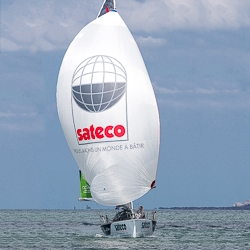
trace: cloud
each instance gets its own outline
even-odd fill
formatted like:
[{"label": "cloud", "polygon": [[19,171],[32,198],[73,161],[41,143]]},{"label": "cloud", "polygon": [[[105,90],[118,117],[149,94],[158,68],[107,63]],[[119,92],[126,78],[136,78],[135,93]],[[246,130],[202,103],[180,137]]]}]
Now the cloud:
[{"label": "cloud", "polygon": [[[2,2],[2,29],[1,50],[6,51],[26,50],[35,51],[48,51],[65,49],[78,32],[89,22],[95,19],[101,5],[103,1],[83,1],[71,0],[51,1],[47,0],[39,1],[25,0],[21,1],[17,0],[13,0],[10,4],[6,5]],[[117,8],[121,15],[132,31],[150,33],[155,32],[162,33],[167,30],[190,29],[236,29],[250,26],[250,2],[247,0],[236,1],[236,0],[165,0],[147,0],[143,1],[127,0],[127,1],[117,1]],[[165,41],[161,38],[155,38],[151,35],[147,35],[138,39],[141,44],[151,44],[151,46],[161,46]]]},{"label": "cloud", "polygon": [[132,29],[137,30],[142,30],[148,32],[161,32],[164,30],[187,29],[237,29],[243,27],[249,27],[250,23],[250,17],[249,13],[250,7],[250,2],[247,0],[240,0],[242,1],[232,0],[186,0],[147,0],[142,2],[138,2],[131,0],[120,2],[121,7],[120,7],[122,15]]},{"label": "cloud", "polygon": [[9,40],[5,38],[0,38],[0,42],[1,50],[8,51],[17,51],[21,49],[21,46],[20,46],[14,42]]},{"label": "cloud", "polygon": [[3,117],[11,117],[16,116],[11,112],[9,111],[5,112],[1,112],[0,110],[0,118]]},{"label": "cloud", "polygon": [[[207,96],[211,95],[224,94],[236,95],[240,93],[240,88],[239,84],[232,82],[227,82],[226,84],[223,82],[215,82],[207,84],[205,84],[209,86],[207,87],[202,87],[197,83],[177,82],[173,83],[165,84],[170,86],[169,87],[161,86],[159,86],[156,82],[152,84],[156,87],[155,88],[159,93],[168,95],[169,94],[173,95],[184,94],[198,94],[198,95],[202,94],[203,96],[207,95]],[[173,86],[175,87],[171,87],[171,85]]]},{"label": "cloud", "polygon": [[20,107],[16,105],[12,105],[8,107],[8,110],[1,109],[0,114],[0,130],[2,131],[14,133],[35,133],[44,131],[45,126],[45,122],[44,118],[41,114],[37,113],[35,109],[32,107],[23,105]]},{"label": "cloud", "polygon": [[161,87],[156,85],[156,83],[154,83],[156,91],[160,94],[177,94],[183,92],[175,87],[173,88]]},{"label": "cloud", "polygon": [[223,109],[229,109],[233,110],[246,109],[248,110],[250,107],[250,100],[249,98],[250,90],[242,91],[239,84],[233,82],[221,83],[217,82],[211,83],[209,87],[200,87],[196,84],[178,83],[177,82],[173,85],[176,87],[164,86],[160,86],[154,83],[154,87],[157,97],[158,102],[166,107],[171,107],[185,109],[198,109],[202,108]]},{"label": "cloud", "polygon": [[140,46],[162,46],[166,44],[166,40],[163,38],[155,38],[151,36],[146,37],[138,36],[136,37],[135,38],[137,42]]},{"label": "cloud", "polygon": [[50,119],[52,111],[55,115],[55,107],[51,109],[51,102],[48,101],[46,90],[46,83],[44,74],[40,72],[41,68],[41,61],[37,59],[36,55],[27,55],[18,57],[12,54],[13,55],[1,55],[0,68],[1,87],[0,96],[0,131],[15,133],[37,133],[45,130],[46,126],[46,121]]},{"label": "cloud", "polygon": [[26,0],[22,1],[17,0],[12,2],[14,3],[2,9],[2,30],[1,49],[5,51],[28,50],[33,51],[49,51],[63,49],[67,47],[73,38],[81,29],[85,25],[91,20],[95,18],[93,9],[95,9],[93,3],[88,8],[87,3],[81,3],[78,1],[60,1],[59,5],[58,2],[45,0],[41,2],[39,1]]}]

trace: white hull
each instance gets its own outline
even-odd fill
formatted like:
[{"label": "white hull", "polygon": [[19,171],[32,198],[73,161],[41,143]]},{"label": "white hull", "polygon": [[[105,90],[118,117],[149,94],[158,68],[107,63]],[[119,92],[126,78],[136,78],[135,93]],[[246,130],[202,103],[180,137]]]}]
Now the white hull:
[{"label": "white hull", "polygon": [[125,220],[104,224],[101,227],[105,235],[115,236],[126,237],[134,237],[134,238],[138,237],[142,237],[149,236],[153,234],[155,228],[156,222],[148,219],[128,219],[130,220]]}]

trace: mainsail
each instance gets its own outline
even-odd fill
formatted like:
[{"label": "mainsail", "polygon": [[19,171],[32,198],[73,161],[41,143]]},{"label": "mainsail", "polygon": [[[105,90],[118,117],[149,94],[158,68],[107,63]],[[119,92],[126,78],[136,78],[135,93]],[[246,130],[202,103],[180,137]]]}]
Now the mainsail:
[{"label": "mainsail", "polygon": [[[158,108],[150,79],[140,52],[136,43],[125,23],[116,11],[106,11],[106,5],[110,10],[115,9],[114,1],[105,1],[97,18],[81,30],[70,45],[64,57],[60,70],[57,87],[57,104],[60,121],[68,144],[81,172],[90,186],[92,196],[95,201],[103,205],[112,206],[128,203],[137,199],[145,194],[154,187],[155,183],[158,162],[159,148],[159,132],[160,134]],[[104,9],[106,14],[102,15]]]}]

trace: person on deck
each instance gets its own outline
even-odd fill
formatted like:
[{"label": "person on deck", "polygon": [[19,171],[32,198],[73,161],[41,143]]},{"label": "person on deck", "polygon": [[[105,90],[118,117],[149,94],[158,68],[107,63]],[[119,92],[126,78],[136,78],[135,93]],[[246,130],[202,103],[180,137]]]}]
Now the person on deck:
[{"label": "person on deck", "polygon": [[145,217],[145,213],[144,213],[142,205],[141,207],[140,205],[139,210],[137,210],[137,213],[138,217],[137,215],[138,219],[144,219]]}]

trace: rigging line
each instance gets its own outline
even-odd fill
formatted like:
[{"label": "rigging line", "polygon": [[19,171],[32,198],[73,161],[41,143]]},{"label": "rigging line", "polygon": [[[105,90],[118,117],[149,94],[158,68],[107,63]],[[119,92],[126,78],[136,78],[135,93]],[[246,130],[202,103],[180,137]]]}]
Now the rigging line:
[{"label": "rigging line", "polygon": [[153,209],[157,208],[156,207],[156,196],[157,196],[156,192],[157,192],[156,188],[154,188],[154,194],[153,205],[154,205]]},{"label": "rigging line", "polygon": [[[108,224],[108,222],[112,222],[113,220],[108,218],[108,217],[106,214],[105,216],[100,214],[94,210],[92,211],[97,214],[100,218],[102,221],[101,220],[102,223],[106,221]],[[98,202],[97,204],[98,208],[100,209]]]}]

